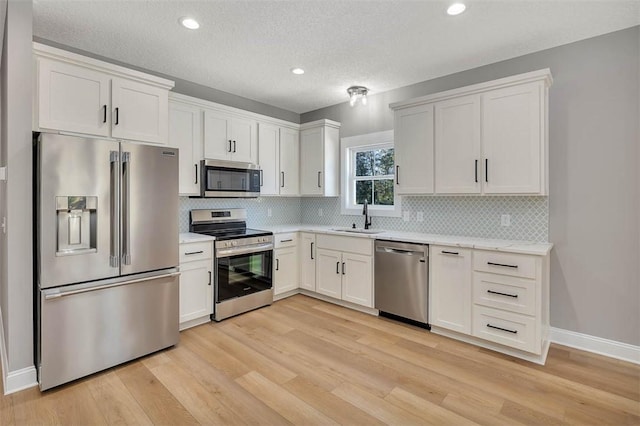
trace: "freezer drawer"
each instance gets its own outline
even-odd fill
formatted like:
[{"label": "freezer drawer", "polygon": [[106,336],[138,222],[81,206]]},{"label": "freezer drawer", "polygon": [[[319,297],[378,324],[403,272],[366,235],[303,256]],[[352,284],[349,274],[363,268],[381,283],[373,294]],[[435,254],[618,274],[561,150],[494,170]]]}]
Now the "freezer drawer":
[{"label": "freezer drawer", "polygon": [[140,276],[119,282],[114,280],[105,284],[89,284],[44,290],[40,291],[40,324],[39,373],[40,389],[45,390],[153,352],[176,344],[179,339],[179,273],[171,271],[151,276]]}]

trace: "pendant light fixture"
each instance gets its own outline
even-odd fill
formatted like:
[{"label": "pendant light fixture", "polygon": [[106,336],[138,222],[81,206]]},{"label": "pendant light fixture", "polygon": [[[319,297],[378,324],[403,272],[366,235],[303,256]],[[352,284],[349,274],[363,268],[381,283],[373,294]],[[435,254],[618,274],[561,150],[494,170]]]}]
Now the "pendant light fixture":
[{"label": "pendant light fixture", "polygon": [[352,107],[358,102],[356,101],[360,100],[363,106],[367,104],[367,94],[369,89],[363,86],[352,86],[347,89],[347,93],[349,94],[350,100],[350,104]]}]

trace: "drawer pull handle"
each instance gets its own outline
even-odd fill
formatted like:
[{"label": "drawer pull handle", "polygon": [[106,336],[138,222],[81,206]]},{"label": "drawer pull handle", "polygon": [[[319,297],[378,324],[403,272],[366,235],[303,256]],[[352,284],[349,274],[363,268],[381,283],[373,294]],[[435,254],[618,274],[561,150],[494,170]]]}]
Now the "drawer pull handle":
[{"label": "drawer pull handle", "polygon": [[504,296],[515,298],[518,298],[518,295],[516,294],[510,294],[506,293],[498,292],[491,290],[487,290],[487,293]]},{"label": "drawer pull handle", "polygon": [[488,265],[503,267],[505,267],[517,269],[518,267],[518,265],[501,264],[499,263],[487,262]]},{"label": "drawer pull handle", "polygon": [[519,333],[518,332],[517,330],[512,330],[496,326],[490,325],[492,324],[487,323],[486,327],[503,331],[515,334]]},{"label": "drawer pull handle", "polygon": [[282,243],[287,242],[291,242],[294,240],[292,239],[285,239],[287,240],[283,240],[279,241]]},{"label": "drawer pull handle", "polygon": [[459,252],[445,251],[441,251],[442,254],[453,255],[457,255],[455,256],[459,255]]},{"label": "drawer pull handle", "polygon": [[189,252],[185,252],[185,255],[192,255],[201,254],[204,252],[201,250],[199,251]]}]

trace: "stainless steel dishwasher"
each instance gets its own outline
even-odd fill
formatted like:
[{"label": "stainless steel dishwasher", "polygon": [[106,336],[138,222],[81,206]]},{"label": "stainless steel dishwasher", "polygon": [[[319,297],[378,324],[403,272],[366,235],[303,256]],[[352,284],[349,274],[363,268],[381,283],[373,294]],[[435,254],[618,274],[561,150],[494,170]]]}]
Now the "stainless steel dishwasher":
[{"label": "stainless steel dishwasher", "polygon": [[380,315],[402,320],[430,329],[428,321],[428,245],[392,241],[382,240],[375,240],[375,308],[380,311]]}]

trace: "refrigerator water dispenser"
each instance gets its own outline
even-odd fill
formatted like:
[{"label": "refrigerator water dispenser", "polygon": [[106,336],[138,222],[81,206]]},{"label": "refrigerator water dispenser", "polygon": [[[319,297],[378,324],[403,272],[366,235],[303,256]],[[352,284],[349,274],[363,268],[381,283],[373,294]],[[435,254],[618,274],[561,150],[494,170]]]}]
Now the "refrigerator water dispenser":
[{"label": "refrigerator water dispenser", "polygon": [[75,255],[96,252],[97,210],[97,197],[93,196],[57,196],[56,201],[57,229],[57,243],[56,256]]}]

